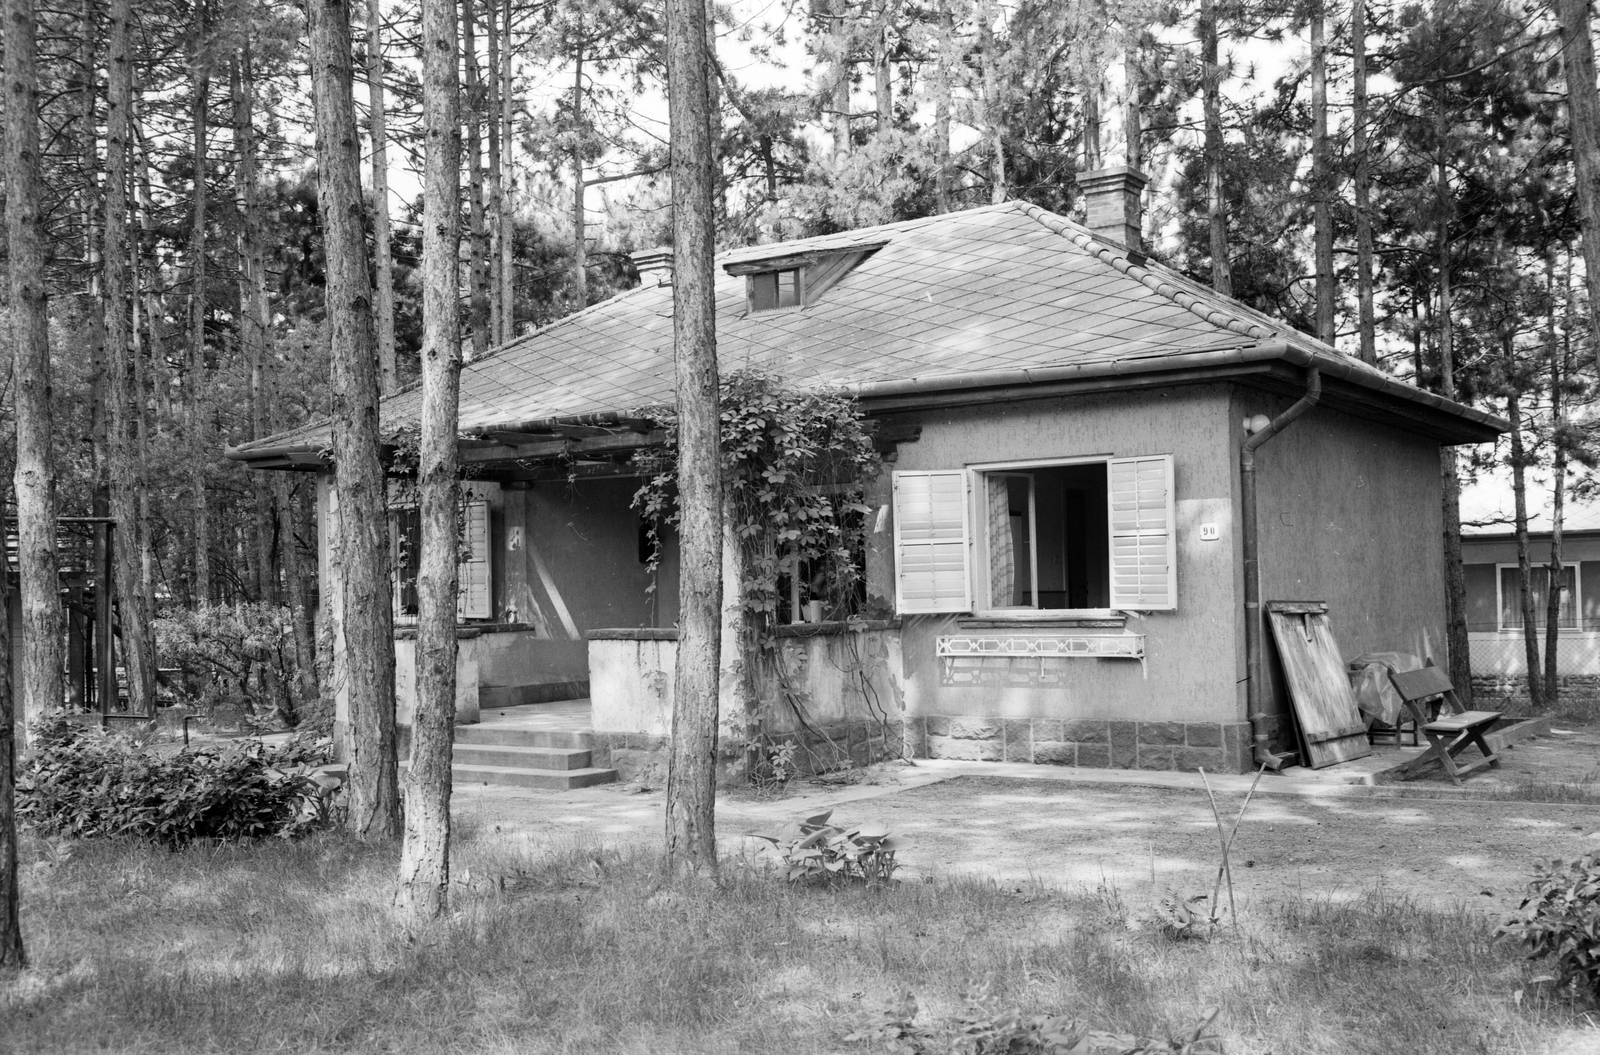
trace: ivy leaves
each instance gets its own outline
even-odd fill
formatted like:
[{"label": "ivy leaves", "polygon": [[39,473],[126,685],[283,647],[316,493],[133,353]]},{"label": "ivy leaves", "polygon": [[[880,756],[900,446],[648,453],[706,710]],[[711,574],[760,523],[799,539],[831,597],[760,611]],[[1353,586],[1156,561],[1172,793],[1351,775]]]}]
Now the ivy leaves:
[{"label": "ivy leaves", "polygon": [[[855,400],[838,392],[786,390],[775,380],[755,371],[738,371],[722,379],[722,470],[731,528],[740,545],[740,590],[753,630],[765,646],[784,599],[778,592],[782,577],[799,577],[802,599],[819,601],[836,614],[850,610],[861,575],[861,529],[870,510],[862,499],[863,487],[882,470],[870,431]],[[658,567],[661,524],[676,524],[677,421],[673,407],[656,407],[642,413],[665,427],[666,444],[636,453],[634,462],[644,479],[632,502],[646,521],[652,547],[650,569]]]}]

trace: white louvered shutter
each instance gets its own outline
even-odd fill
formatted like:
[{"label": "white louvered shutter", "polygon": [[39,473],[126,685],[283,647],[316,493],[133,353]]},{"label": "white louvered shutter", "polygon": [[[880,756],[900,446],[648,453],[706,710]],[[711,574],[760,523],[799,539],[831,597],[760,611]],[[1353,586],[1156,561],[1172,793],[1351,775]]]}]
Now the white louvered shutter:
[{"label": "white louvered shutter", "polygon": [[458,567],[458,619],[487,619],[492,617],[490,577],[489,502],[479,499],[469,499],[466,504],[466,531],[461,562]]},{"label": "white louvered shutter", "polygon": [[907,614],[967,612],[971,610],[968,550],[967,474],[964,470],[913,472],[893,472],[894,530],[897,611]]},{"label": "white louvered shutter", "polygon": [[1111,577],[1110,608],[1127,610],[1170,610],[1176,608],[1176,578],[1173,462],[1170,454],[1110,460],[1108,466]]}]

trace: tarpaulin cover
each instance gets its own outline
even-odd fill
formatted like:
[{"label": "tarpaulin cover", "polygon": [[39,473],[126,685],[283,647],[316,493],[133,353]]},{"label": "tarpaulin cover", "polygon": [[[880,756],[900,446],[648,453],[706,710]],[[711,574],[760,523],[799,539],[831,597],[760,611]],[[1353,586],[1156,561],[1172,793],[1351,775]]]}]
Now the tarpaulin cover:
[{"label": "tarpaulin cover", "polygon": [[1420,669],[1426,664],[1422,658],[1410,654],[1391,652],[1367,652],[1356,657],[1349,663],[1351,684],[1359,710],[1371,718],[1390,726],[1396,725],[1402,715],[1403,703],[1389,681],[1389,671],[1404,672]]}]

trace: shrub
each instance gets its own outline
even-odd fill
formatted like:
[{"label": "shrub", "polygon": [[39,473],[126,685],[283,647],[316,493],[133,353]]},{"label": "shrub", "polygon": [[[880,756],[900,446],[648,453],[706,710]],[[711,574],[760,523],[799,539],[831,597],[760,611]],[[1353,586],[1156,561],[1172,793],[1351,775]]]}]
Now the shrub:
[{"label": "shrub", "polygon": [[175,752],[58,720],[47,727],[18,776],[16,814],[23,823],[43,835],[134,836],[174,848],[202,838],[231,839],[298,836],[332,823],[340,779],[326,770],[332,742],[299,738],[273,748],[256,739]]},{"label": "shrub", "polygon": [[162,612],[153,623],[161,663],[181,669],[184,675],[171,687],[176,700],[211,717],[220,708],[237,709],[247,722],[257,727],[275,721],[292,728],[298,723],[302,711],[316,702],[308,695],[311,679],[304,677],[296,657],[294,612],[286,606],[261,603],[203,605],[195,609],[171,608]]},{"label": "shrub", "polygon": [[903,840],[897,840],[881,829],[864,827],[844,828],[828,824],[832,810],[802,820],[798,837],[785,840],[771,836],[758,836],[773,845],[787,868],[786,877],[790,882],[835,884],[856,881],[871,883],[889,881],[898,866],[894,856],[904,845]]},{"label": "shrub", "polygon": [[1559,860],[1535,864],[1535,875],[1519,908],[1496,932],[1514,937],[1527,947],[1530,959],[1554,957],[1555,974],[1535,980],[1554,982],[1561,989],[1572,988],[1600,1001],[1600,853],[1591,853],[1567,865]]}]

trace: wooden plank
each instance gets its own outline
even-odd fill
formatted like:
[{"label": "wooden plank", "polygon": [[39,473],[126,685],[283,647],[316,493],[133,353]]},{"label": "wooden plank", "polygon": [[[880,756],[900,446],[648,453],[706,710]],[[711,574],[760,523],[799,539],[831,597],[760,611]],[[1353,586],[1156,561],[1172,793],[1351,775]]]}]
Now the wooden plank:
[{"label": "wooden plank", "polygon": [[1439,667],[1423,667],[1417,670],[1391,673],[1390,681],[1404,700],[1418,700],[1451,691],[1452,686],[1446,674]]},{"label": "wooden plank", "polygon": [[[1341,654],[1331,631],[1325,605],[1319,602],[1268,602],[1268,620],[1283,663],[1292,702],[1305,745],[1307,761],[1312,768],[1322,768],[1371,754],[1365,724],[1357,708]],[[1282,611],[1288,604],[1303,608],[1320,603],[1321,611]]]},{"label": "wooden plank", "polygon": [[1305,737],[1309,743],[1318,743],[1359,735],[1366,735],[1368,728],[1364,722],[1323,733],[1309,734]]},{"label": "wooden plank", "polygon": [[1269,612],[1278,612],[1286,614],[1325,614],[1329,610],[1325,602],[1299,602],[1277,601],[1267,604]]}]

